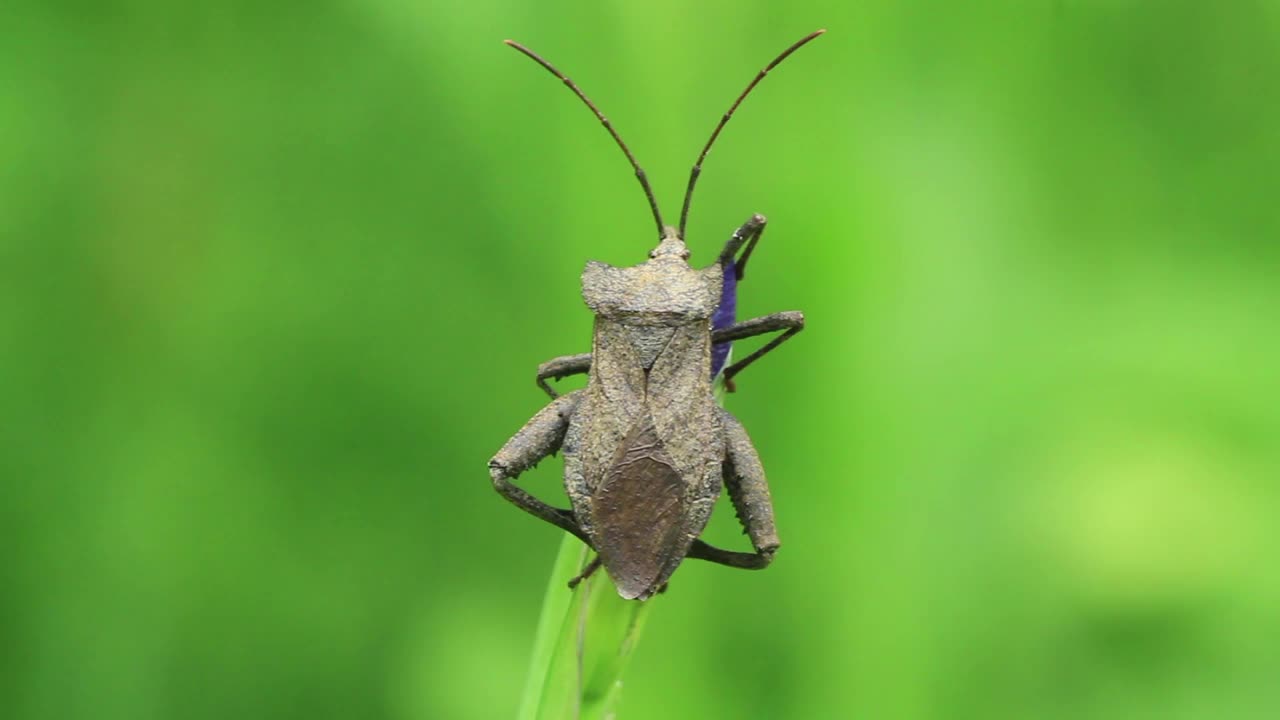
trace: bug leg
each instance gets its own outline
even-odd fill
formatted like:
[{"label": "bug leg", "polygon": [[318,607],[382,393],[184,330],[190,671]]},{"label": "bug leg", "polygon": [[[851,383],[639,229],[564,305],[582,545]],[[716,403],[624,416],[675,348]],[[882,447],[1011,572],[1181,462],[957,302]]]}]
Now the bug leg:
[{"label": "bug leg", "polygon": [[573,589],[582,581],[587,579],[599,569],[602,562],[598,553],[595,558],[576,576],[568,581],[568,588]]},{"label": "bug leg", "polygon": [[553,508],[510,482],[513,479],[559,449],[563,441],[572,415],[578,404],[579,396],[575,391],[557,399],[542,409],[522,428],[517,432],[489,462],[490,476],[495,489],[508,500],[525,511],[563,529],[590,544],[571,510]]},{"label": "bug leg", "polygon": [[772,553],[767,554],[748,553],[725,550],[709,544],[701,540],[695,540],[685,557],[705,560],[736,568],[753,570],[762,569],[768,566],[772,560]]},{"label": "bug leg", "polygon": [[[719,260],[727,268],[732,267],[736,280],[742,280],[746,263],[763,233],[767,223],[766,216],[756,213],[734,232],[722,251]],[[740,256],[735,257],[745,243],[745,249]]]},{"label": "bug leg", "polygon": [[571,375],[587,373],[591,365],[591,353],[562,356],[554,358],[541,364],[537,372],[537,385],[541,388],[553,399],[559,397],[559,393],[546,382],[549,379],[557,381]]},{"label": "bug leg", "polygon": [[719,410],[725,438],[726,457],[722,466],[725,485],[738,517],[755,549],[754,553],[726,551],[696,539],[687,556],[745,569],[761,569],[769,565],[780,544],[777,535],[768,485],[757,453],[741,423],[725,410]]},{"label": "bug leg", "polygon": [[725,368],[723,373],[726,389],[734,391],[733,377],[748,366],[792,337],[804,328],[804,314],[799,311],[784,311],[743,321],[712,333],[712,344],[720,344],[771,332],[785,331],[744,358]]}]

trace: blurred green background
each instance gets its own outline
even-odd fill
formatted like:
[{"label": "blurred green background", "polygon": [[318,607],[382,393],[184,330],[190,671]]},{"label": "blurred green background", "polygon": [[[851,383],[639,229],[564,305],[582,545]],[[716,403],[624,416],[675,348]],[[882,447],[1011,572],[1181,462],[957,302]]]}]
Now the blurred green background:
[{"label": "blurred green background", "polygon": [[[1280,11],[1274,3],[1058,2],[519,3],[369,2],[67,3],[12,0],[0,10],[0,698],[4,718],[506,718],[515,712],[557,532],[512,508],[491,490],[484,462],[545,401],[532,382],[539,361],[589,348],[590,322],[577,281],[586,259],[638,263],[654,241],[648,210],[624,159],[585,109],[549,75],[499,42],[515,37],[563,67],[606,111],[647,169],[672,220],[695,153],[735,94],[773,54],[817,26],[831,31],[781,66],[743,106],[707,162],[688,231],[695,264],[709,262],[733,228],[757,210],[772,221],[743,287],[742,314],[803,308],[809,329],[745,374],[727,405],[750,429],[770,474],[784,548],[763,574],[688,562],[653,610],[623,696],[623,718],[1274,718],[1280,711],[1280,334],[1280,170]],[[558,458],[526,476],[525,486],[562,503]],[[743,547],[732,513],[720,508],[709,537]]]}]

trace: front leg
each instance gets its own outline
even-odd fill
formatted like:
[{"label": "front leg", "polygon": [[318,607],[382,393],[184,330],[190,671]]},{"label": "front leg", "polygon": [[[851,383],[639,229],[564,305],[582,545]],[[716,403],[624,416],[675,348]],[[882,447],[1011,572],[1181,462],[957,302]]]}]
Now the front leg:
[{"label": "front leg", "polygon": [[572,416],[580,400],[580,392],[573,392],[557,399],[542,409],[522,428],[515,434],[489,462],[490,475],[494,488],[516,506],[576,536],[591,545],[571,510],[551,507],[509,481],[560,449]]},{"label": "front leg", "polygon": [[739,519],[755,549],[755,553],[734,552],[717,548],[699,540],[694,543],[687,556],[745,569],[762,569],[770,564],[780,544],[777,535],[768,485],[757,453],[741,423],[722,408],[719,412],[724,433],[726,457],[722,467],[726,488]]},{"label": "front leg", "polygon": [[546,381],[550,379],[557,381],[565,377],[589,372],[591,364],[591,353],[556,357],[543,363],[538,367],[536,384],[541,388],[553,399],[559,397],[559,393],[551,387]]},{"label": "front leg", "polygon": [[[732,271],[735,280],[741,280],[744,275],[746,263],[763,233],[767,223],[767,219],[764,215],[756,213],[734,232],[722,250],[718,260],[728,271]],[[737,256],[738,250],[746,244],[741,256]]]},{"label": "front leg", "polygon": [[733,377],[752,363],[803,329],[804,319],[800,312],[779,313],[736,323],[737,286],[744,276],[747,262],[767,226],[766,216],[756,213],[735,231],[723,249],[718,260],[722,267],[724,278],[720,302],[713,319],[712,353],[713,376],[719,372],[728,358],[731,341],[769,332],[785,330],[784,334],[742,360],[723,369],[725,390],[734,391]]},{"label": "front leg", "polygon": [[[763,215],[755,214],[734,232],[722,250],[717,260],[722,270],[722,285],[719,303],[712,319],[712,330],[717,331],[734,326],[736,319],[738,285],[744,274],[746,263],[765,229],[767,220]],[[713,343],[711,354],[712,363],[711,374],[713,379],[721,372],[730,355],[731,342]]]}]

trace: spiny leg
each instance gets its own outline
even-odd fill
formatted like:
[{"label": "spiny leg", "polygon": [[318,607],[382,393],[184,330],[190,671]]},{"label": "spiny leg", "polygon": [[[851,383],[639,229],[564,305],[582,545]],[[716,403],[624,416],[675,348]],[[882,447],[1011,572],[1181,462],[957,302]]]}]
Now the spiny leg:
[{"label": "spiny leg", "polygon": [[784,311],[740,322],[727,328],[715,331],[712,335],[713,344],[733,341],[770,332],[786,331],[746,357],[725,368],[723,374],[726,388],[731,391],[735,389],[732,380],[739,372],[801,331],[804,326],[804,314],[799,311]]},{"label": "spiny leg", "polygon": [[568,376],[587,373],[591,365],[591,353],[562,356],[554,358],[541,364],[537,372],[537,385],[541,388],[553,399],[559,397],[559,393],[546,382],[549,379],[557,381]]},{"label": "spiny leg", "polygon": [[550,506],[510,482],[543,459],[556,452],[561,446],[571,418],[580,398],[578,391],[558,398],[538,412],[528,423],[515,434],[489,462],[490,476],[495,489],[508,500],[525,511],[578,537],[591,545],[571,511]]},{"label": "spiny leg", "polygon": [[725,485],[740,522],[755,549],[754,554],[723,550],[699,540],[695,541],[687,556],[745,569],[761,569],[769,565],[780,545],[777,535],[768,485],[757,453],[741,423],[723,408],[719,412],[724,433],[726,457],[722,467]]}]

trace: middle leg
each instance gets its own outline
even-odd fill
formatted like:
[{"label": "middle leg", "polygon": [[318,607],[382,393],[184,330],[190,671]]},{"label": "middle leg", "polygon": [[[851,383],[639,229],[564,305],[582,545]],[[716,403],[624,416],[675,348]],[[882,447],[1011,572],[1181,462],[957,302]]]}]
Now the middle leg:
[{"label": "middle leg", "polygon": [[754,362],[773,350],[802,330],[805,322],[803,313],[799,311],[784,311],[740,322],[712,333],[712,343],[717,344],[729,342],[771,332],[783,331],[783,333],[749,355],[725,368],[723,372],[726,389],[734,391],[733,377]]}]

